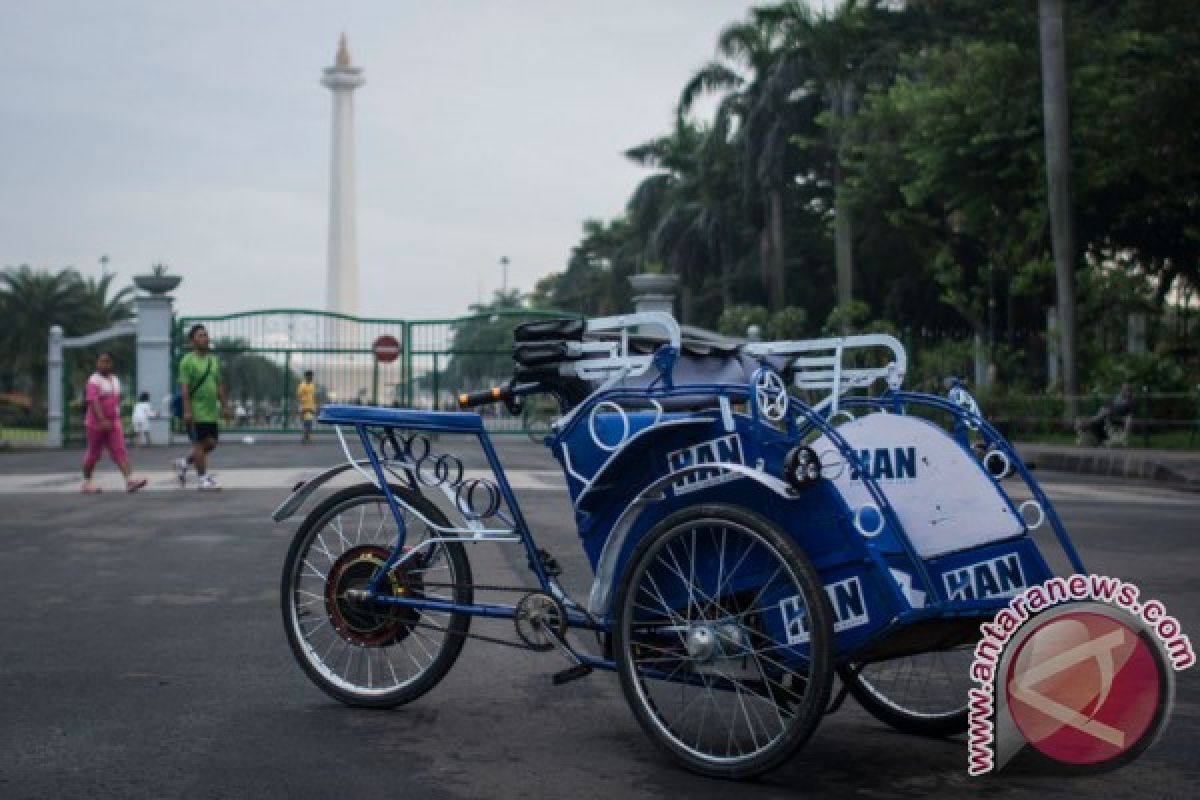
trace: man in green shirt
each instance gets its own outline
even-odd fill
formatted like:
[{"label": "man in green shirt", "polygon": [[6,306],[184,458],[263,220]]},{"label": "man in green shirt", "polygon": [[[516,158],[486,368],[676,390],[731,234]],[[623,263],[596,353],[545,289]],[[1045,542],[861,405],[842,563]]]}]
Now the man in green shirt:
[{"label": "man in green shirt", "polygon": [[209,350],[208,332],[203,325],[196,324],[189,330],[188,337],[193,347],[193,352],[186,354],[180,361],[178,373],[179,390],[181,395],[183,420],[192,443],[192,449],[188,457],[176,459],[175,467],[181,486],[186,485],[186,474],[189,466],[194,467],[199,478],[199,489],[205,491],[220,489],[213,477],[207,473],[207,454],[215,448],[219,435],[218,424],[225,401],[225,392],[218,360]]}]

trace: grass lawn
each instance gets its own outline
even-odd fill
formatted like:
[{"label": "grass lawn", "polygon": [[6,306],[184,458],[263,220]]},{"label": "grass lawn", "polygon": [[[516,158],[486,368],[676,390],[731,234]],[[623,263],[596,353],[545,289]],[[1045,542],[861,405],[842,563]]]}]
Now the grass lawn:
[{"label": "grass lawn", "polygon": [[29,428],[0,426],[0,446],[7,445],[11,446],[34,445],[43,445],[47,437],[47,431],[43,428]]}]

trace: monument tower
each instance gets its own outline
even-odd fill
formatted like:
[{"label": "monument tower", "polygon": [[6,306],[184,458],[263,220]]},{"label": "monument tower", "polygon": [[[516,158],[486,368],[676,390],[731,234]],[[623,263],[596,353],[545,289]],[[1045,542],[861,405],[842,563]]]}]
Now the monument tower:
[{"label": "monument tower", "polygon": [[353,106],[352,93],[365,82],[361,68],[352,66],[344,32],[340,38],[334,66],[325,68],[321,83],[333,92],[332,151],[326,304],[327,310],[353,315],[358,313],[358,279],[356,239]]}]

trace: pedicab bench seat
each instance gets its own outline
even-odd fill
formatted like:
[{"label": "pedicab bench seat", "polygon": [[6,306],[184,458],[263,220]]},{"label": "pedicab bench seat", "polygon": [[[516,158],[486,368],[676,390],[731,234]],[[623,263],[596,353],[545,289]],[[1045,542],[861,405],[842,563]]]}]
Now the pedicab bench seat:
[{"label": "pedicab bench seat", "polygon": [[479,414],[471,412],[436,412],[368,406],[348,405],[327,405],[322,407],[318,419],[320,423],[354,425],[361,424],[400,428],[417,428],[433,431],[469,433],[481,433],[484,429],[482,418]]}]

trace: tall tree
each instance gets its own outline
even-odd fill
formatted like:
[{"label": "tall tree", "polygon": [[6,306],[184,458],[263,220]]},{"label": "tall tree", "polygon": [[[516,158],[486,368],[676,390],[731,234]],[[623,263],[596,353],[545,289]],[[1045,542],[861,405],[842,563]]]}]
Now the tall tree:
[{"label": "tall tree", "polygon": [[[640,165],[659,170],[641,182],[628,202],[627,213],[633,231],[642,243],[645,258],[660,262],[682,278],[682,319],[690,323],[711,323],[719,315],[721,308],[732,304],[741,229],[733,153],[725,131],[719,128],[703,130],[679,116],[673,133],[628,150],[626,156]],[[697,316],[697,304],[704,304],[703,313]]]},{"label": "tall tree", "polygon": [[834,220],[835,257],[837,274],[837,298],[839,305],[848,303],[854,298],[854,226],[849,208],[843,201],[846,125],[855,112],[861,95],[868,83],[890,73],[890,65],[895,59],[898,49],[888,37],[887,13],[876,1],[844,0],[831,12],[815,12],[805,1],[791,0],[776,7],[759,9],[753,13],[760,23],[775,26],[782,34],[781,54],[773,69],[788,92],[814,90],[823,98],[825,137],[829,170],[835,197]]},{"label": "tall tree", "polygon": [[79,307],[76,322],[82,330],[90,331],[103,329],[118,321],[132,318],[134,314],[133,299],[135,289],[131,286],[125,286],[111,293],[115,273],[106,273],[98,280],[91,276],[79,280],[75,287],[76,298]]},{"label": "tall tree", "polygon": [[761,279],[769,308],[778,309],[787,303],[787,262],[785,250],[785,193],[795,171],[788,166],[794,154],[789,140],[796,133],[794,109],[789,107],[790,93],[781,82],[770,80],[779,56],[780,34],[776,20],[764,18],[730,25],[718,38],[718,51],[726,61],[713,61],[698,71],[683,89],[678,106],[679,115],[687,114],[701,95],[712,92],[724,93],[717,109],[714,132],[731,136],[742,165],[743,191],[760,196],[761,224],[758,235]]},{"label": "tall tree", "polygon": [[1064,414],[1068,420],[1077,416],[1078,383],[1076,365],[1075,296],[1075,249],[1072,233],[1069,179],[1070,167],[1065,40],[1062,0],[1039,0],[1039,36],[1042,71],[1042,88],[1047,189],[1057,292],[1057,316],[1063,372]]},{"label": "tall tree", "polygon": [[48,337],[49,326],[59,323],[68,335],[87,332],[79,327],[80,296],[79,291],[80,277],[74,269],[53,272],[33,269],[27,265],[7,269],[0,273],[0,318],[5,322],[0,328],[0,363],[10,385],[30,393],[37,408],[45,403]]}]

